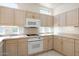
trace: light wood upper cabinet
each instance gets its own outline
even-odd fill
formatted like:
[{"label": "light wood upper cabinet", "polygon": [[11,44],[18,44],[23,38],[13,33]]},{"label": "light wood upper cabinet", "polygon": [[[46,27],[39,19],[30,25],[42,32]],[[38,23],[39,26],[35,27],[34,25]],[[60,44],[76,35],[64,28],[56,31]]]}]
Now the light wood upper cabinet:
[{"label": "light wood upper cabinet", "polygon": [[20,26],[24,26],[25,25],[26,17],[26,12],[24,11],[15,9],[15,14],[14,25]]},{"label": "light wood upper cabinet", "polygon": [[79,26],[79,17],[78,16],[79,12],[79,8],[75,8],[77,9],[73,9],[69,11],[59,14],[55,16],[54,17],[54,26]]},{"label": "light wood upper cabinet", "polygon": [[62,39],[59,37],[54,37],[54,49],[60,52],[62,52],[62,48],[63,44],[62,43]]},{"label": "light wood upper cabinet", "polygon": [[35,19],[39,20],[40,14],[38,13],[32,13],[32,18]]},{"label": "light wood upper cabinet", "polygon": [[12,40],[14,39],[10,40],[6,40],[5,44],[4,49],[5,50],[4,55],[9,56],[17,56],[17,40]]},{"label": "light wood upper cabinet", "polygon": [[66,26],[66,13],[63,13],[59,15],[59,26]]},{"label": "light wood upper cabinet", "polygon": [[13,25],[14,23],[14,9],[5,7],[0,7],[0,25]]},{"label": "light wood upper cabinet", "polygon": [[67,14],[64,13],[54,16],[54,26],[66,26],[66,15]]},{"label": "light wood upper cabinet", "polygon": [[17,48],[18,46],[18,50],[17,53],[18,51],[18,56],[27,56],[28,54],[28,43],[26,38],[24,39],[23,37],[22,39],[18,39],[18,44]]},{"label": "light wood upper cabinet", "polygon": [[79,56],[79,40],[75,40],[75,56]]},{"label": "light wood upper cabinet", "polygon": [[46,22],[47,18],[45,15],[41,14],[40,15],[41,26],[46,27],[47,25],[47,20]]},{"label": "light wood upper cabinet", "polygon": [[32,12],[28,12],[27,10],[26,15],[26,17],[29,18],[35,19],[39,19],[39,15],[40,16],[38,13]]},{"label": "light wood upper cabinet", "polygon": [[53,27],[54,25],[54,17],[52,16],[48,16],[47,25],[49,27]]},{"label": "light wood upper cabinet", "polygon": [[54,21],[53,16],[46,15],[40,14],[40,16],[41,26],[46,27],[52,27],[54,23]]},{"label": "light wood upper cabinet", "polygon": [[78,8],[76,9],[74,9],[67,12],[67,26],[78,26],[79,25],[78,12]]},{"label": "light wood upper cabinet", "polygon": [[60,16],[59,15],[55,15],[54,18],[54,26],[59,26],[60,24]]},{"label": "light wood upper cabinet", "polygon": [[74,40],[69,38],[63,38],[63,54],[69,56],[74,56]]}]

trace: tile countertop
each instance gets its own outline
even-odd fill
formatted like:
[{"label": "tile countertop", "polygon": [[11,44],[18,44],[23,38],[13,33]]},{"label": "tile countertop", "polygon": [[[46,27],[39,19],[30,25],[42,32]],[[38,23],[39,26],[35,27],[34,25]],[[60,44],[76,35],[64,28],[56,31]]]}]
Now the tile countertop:
[{"label": "tile countertop", "polygon": [[63,37],[74,39],[79,39],[79,34],[54,34],[54,36],[58,36]]},{"label": "tile countertop", "polygon": [[[40,34],[40,36],[50,36],[50,35],[63,37],[75,39],[79,39],[79,34]],[[1,36],[0,38],[0,42],[3,40],[9,39],[20,38],[29,38],[29,36],[23,35],[19,35],[15,36]]]},{"label": "tile countertop", "polygon": [[[9,39],[21,38],[29,38],[29,36],[23,35],[18,35],[16,36],[0,36],[0,42],[4,40]],[[40,36],[45,36],[52,35],[54,34],[40,34]],[[30,37],[34,37],[36,36],[32,36]]]},{"label": "tile countertop", "polygon": [[18,35],[16,36],[4,36],[0,37],[0,42],[3,40],[9,39],[20,38],[25,38],[29,36],[23,35]]}]

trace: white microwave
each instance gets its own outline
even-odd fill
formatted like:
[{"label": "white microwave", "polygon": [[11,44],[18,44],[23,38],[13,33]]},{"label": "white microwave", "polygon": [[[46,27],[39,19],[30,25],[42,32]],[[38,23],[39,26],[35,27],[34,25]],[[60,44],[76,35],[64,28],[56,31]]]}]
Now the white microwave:
[{"label": "white microwave", "polygon": [[26,18],[26,23],[25,27],[40,27],[40,20],[34,19],[32,19],[28,18],[27,20]]}]

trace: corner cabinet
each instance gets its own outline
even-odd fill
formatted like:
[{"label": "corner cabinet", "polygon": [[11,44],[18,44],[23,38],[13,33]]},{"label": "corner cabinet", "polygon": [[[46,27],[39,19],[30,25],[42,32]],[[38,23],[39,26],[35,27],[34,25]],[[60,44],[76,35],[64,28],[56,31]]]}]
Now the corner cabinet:
[{"label": "corner cabinet", "polygon": [[59,15],[55,15],[54,18],[54,26],[59,26],[60,24],[60,16]]},{"label": "corner cabinet", "polygon": [[15,9],[14,13],[15,11],[15,15],[14,19],[15,17],[14,21],[14,25],[19,26],[24,26],[25,25],[26,17],[26,12],[21,10]]},{"label": "corner cabinet", "polygon": [[66,13],[64,13],[54,16],[54,26],[66,26]]},{"label": "corner cabinet", "polygon": [[14,23],[14,9],[5,7],[1,7],[0,5],[0,25],[13,25]]},{"label": "corner cabinet", "polygon": [[42,28],[43,27],[52,27],[54,25],[54,21],[53,16],[46,15],[42,14],[40,14],[40,19]]},{"label": "corner cabinet", "polygon": [[63,13],[59,15],[59,26],[66,26],[66,13]]},{"label": "corner cabinet", "polygon": [[43,45],[44,51],[47,51],[53,49],[53,37],[51,36],[44,36],[43,39]]},{"label": "corner cabinet", "polygon": [[54,43],[54,39],[53,36],[48,36],[49,42],[49,50],[53,49],[54,45],[53,47]]},{"label": "corner cabinet", "polygon": [[63,42],[62,41],[61,37],[56,37],[55,35],[54,40],[54,49],[57,51],[62,53]]}]

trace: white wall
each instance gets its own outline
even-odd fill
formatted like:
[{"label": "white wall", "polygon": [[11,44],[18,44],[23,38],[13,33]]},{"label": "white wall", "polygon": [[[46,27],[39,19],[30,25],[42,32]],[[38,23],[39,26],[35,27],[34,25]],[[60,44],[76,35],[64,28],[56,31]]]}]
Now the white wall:
[{"label": "white wall", "polygon": [[56,15],[67,11],[72,9],[77,8],[79,7],[79,3],[64,3],[64,4],[55,8],[54,9],[54,15]]}]

